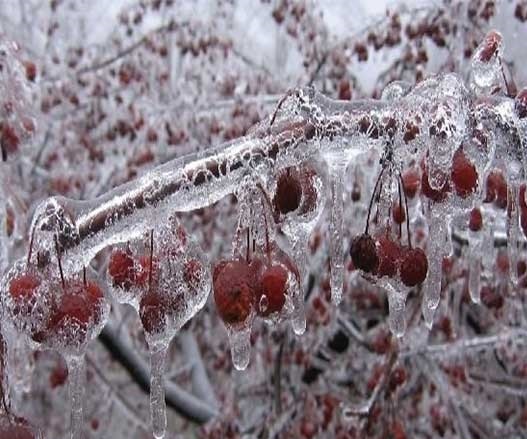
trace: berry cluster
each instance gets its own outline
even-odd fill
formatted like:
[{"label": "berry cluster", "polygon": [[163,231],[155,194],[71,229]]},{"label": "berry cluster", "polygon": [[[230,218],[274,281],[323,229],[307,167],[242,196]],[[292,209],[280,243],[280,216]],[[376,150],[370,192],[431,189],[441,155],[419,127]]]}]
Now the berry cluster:
[{"label": "berry cluster", "polygon": [[134,251],[129,244],[125,249],[117,248],[113,250],[108,265],[108,278],[113,295],[120,303],[128,303],[138,309],[142,325],[150,342],[169,339],[185,324],[204,303],[207,293],[207,268],[194,243],[189,238],[183,227],[174,218],[165,230],[160,230],[158,249],[154,245],[154,231],[150,232],[148,245]]},{"label": "berry cluster", "polygon": [[86,268],[82,273],[66,277],[63,272],[58,241],[55,240],[59,276],[53,272],[54,266],[49,265],[45,268],[39,267],[39,257],[37,253],[37,265],[31,262],[31,244],[27,261],[19,261],[8,274],[5,289],[8,294],[4,296],[4,305],[15,328],[26,335],[36,344],[72,354],[82,354],[88,342],[96,336],[102,327],[108,307],[104,297],[104,291],[96,281],[87,279]]},{"label": "berry cluster", "polygon": [[[272,225],[267,215],[271,208],[271,203],[266,192],[262,187],[258,186],[261,193],[263,208],[265,242],[262,249],[257,245],[250,227],[245,228],[246,241],[244,256],[239,250],[234,258],[218,262],[214,268],[213,279],[214,298],[218,312],[225,324],[231,326],[243,326],[250,322],[254,315],[269,318],[280,315],[284,309],[289,290],[292,283],[299,283],[299,273],[295,264],[279,247],[271,237],[270,229]],[[299,180],[291,175],[293,171],[286,171],[279,181],[273,203],[276,212],[283,215],[296,210],[301,206],[300,199],[310,197],[305,195],[305,186],[299,184]]]},{"label": "berry cluster", "polygon": [[[384,166],[379,176],[372,195],[369,206],[365,232],[352,240],[350,254],[354,267],[366,273],[370,273],[376,276],[393,278],[398,276],[401,282],[408,287],[413,287],[420,284],[425,280],[428,270],[428,258],[421,248],[412,248],[409,221],[408,204],[406,200],[407,190],[404,191],[405,209],[403,209],[401,186],[404,186],[404,181],[402,176],[398,174],[399,202],[392,206],[392,216],[394,221],[399,227],[398,239],[394,239],[390,232],[390,227],[383,227],[379,234],[374,237],[369,234],[370,217],[374,201],[379,194],[381,179],[386,169]],[[406,221],[407,227],[408,245],[402,245],[401,240],[401,224]],[[407,180],[413,180],[413,174],[407,174]],[[393,171],[390,166],[389,173]]]}]

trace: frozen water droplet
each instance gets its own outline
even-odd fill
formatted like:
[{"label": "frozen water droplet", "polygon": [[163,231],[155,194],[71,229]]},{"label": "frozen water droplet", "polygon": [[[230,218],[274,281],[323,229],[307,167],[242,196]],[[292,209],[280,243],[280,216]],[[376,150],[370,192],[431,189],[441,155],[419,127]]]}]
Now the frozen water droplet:
[{"label": "frozen water droplet", "polygon": [[83,399],[85,375],[84,362],[84,356],[68,356],[66,358],[68,369],[69,388],[71,409],[71,439],[82,439],[83,423]]},{"label": "frozen water droplet", "polygon": [[251,347],[250,343],[251,325],[240,328],[228,328],[228,334],[231,350],[231,356],[234,367],[238,370],[241,371],[246,369],[249,363],[250,359]]},{"label": "frozen water droplet", "polygon": [[150,394],[150,402],[152,429],[154,437],[157,439],[161,439],[165,436],[167,424],[166,409],[165,392],[163,384],[163,378],[166,354],[168,345],[159,345],[152,348],[150,353],[151,371]]}]

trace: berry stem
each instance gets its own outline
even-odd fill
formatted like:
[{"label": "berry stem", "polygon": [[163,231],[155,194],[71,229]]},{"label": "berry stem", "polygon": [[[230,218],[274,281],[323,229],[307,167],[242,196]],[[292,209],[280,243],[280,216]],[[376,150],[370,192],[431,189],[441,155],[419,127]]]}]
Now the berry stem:
[{"label": "berry stem", "polygon": [[372,195],[370,199],[365,230],[365,235],[368,235],[369,224],[370,220],[371,212],[373,206],[374,198],[375,200],[375,195],[379,186],[385,167],[383,166],[376,181]]},{"label": "berry stem", "polygon": [[61,279],[61,281],[63,289],[65,288],[65,283],[63,271],[61,262],[61,258],[59,246],[57,237],[58,236],[54,235],[54,240],[55,248],[57,256],[59,271]]},{"label": "berry stem", "polygon": [[262,206],[265,226],[266,248],[267,256],[269,264],[271,264],[271,255],[269,235],[269,227],[265,203],[267,203],[267,207],[272,211],[272,205],[267,193],[260,183],[258,183],[257,186],[263,194]]},{"label": "berry stem", "polygon": [[[410,249],[412,248],[410,230],[409,216],[408,205],[408,201],[407,199],[406,192],[403,191],[405,203],[406,224],[407,229],[407,233],[408,245]],[[400,185],[404,185],[403,184],[402,176],[400,172],[398,172],[399,182]]]},{"label": "berry stem", "polygon": [[83,270],[83,284],[86,288],[87,284],[86,271],[86,267],[84,265]]},{"label": "berry stem", "polygon": [[149,284],[149,291],[151,291],[152,283],[152,278],[153,258],[153,229],[151,229],[150,232],[150,250],[149,269],[149,276],[148,280]]},{"label": "berry stem", "polygon": [[30,262],[31,259],[33,246],[35,233],[35,227],[33,227],[31,233],[31,235],[29,247],[27,259],[27,268],[29,268]]},{"label": "berry stem", "polygon": [[[398,191],[399,205],[399,209],[403,210],[402,209],[402,192],[401,188],[402,182],[401,184],[401,180],[399,177],[397,184],[398,182]],[[402,237],[402,223],[398,221],[398,231],[399,241],[401,241]],[[408,212],[406,212],[406,216],[408,216]]]}]

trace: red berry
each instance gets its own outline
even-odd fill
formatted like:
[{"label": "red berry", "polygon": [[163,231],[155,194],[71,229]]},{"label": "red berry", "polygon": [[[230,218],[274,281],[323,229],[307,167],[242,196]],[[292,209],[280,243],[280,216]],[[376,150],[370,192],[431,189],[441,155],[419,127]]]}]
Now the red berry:
[{"label": "red berry", "polygon": [[36,66],[33,62],[29,61],[28,61],[24,63],[25,69],[26,78],[30,81],[32,82],[35,80],[37,72]]},{"label": "red berry", "polygon": [[462,149],[458,149],[454,154],[452,161],[452,169],[451,176],[457,195],[463,198],[465,198],[476,190],[478,183],[478,174],[475,167],[466,157]]},{"label": "red berry", "polygon": [[89,281],[85,284],[79,280],[74,280],[66,283],[64,292],[62,296],[59,304],[54,307],[49,320],[44,330],[37,333],[32,334],[33,341],[42,342],[51,337],[59,335],[63,337],[68,344],[77,343],[84,343],[87,329],[91,323],[96,324],[100,322],[101,316],[101,310],[100,306],[104,296],[100,287],[94,281]]},{"label": "red berry", "polygon": [[[261,274],[258,285],[258,301],[256,309],[260,315],[267,316],[273,313],[281,311],[285,303],[288,275],[286,269],[280,265],[274,265],[267,269]],[[265,305],[262,304],[262,299],[265,295]]]},{"label": "red berry", "polygon": [[36,292],[41,282],[39,278],[35,275],[30,273],[24,273],[12,279],[9,284],[9,292],[15,303],[20,303],[24,302],[29,303],[33,301],[36,297]]},{"label": "red berry", "polygon": [[23,419],[8,417],[7,415],[3,415],[0,424],[0,439],[35,439],[37,436],[31,427]]},{"label": "red berry", "polygon": [[398,243],[394,242],[387,236],[382,235],[378,240],[377,243],[378,244],[377,251],[379,261],[377,270],[377,274],[382,277],[383,276],[393,277],[397,272],[400,263],[401,253],[401,248]]},{"label": "red berry", "polygon": [[183,278],[187,285],[193,288],[197,288],[201,277],[202,265],[200,261],[194,258],[193,259],[187,260],[184,265],[183,272]]},{"label": "red berry", "polygon": [[373,272],[376,270],[379,261],[375,242],[371,236],[366,234],[358,235],[352,242],[350,252],[350,253],[354,266],[366,272]]},{"label": "red berry", "polygon": [[140,303],[139,313],[143,329],[150,334],[163,332],[166,326],[166,315],[169,310],[167,297],[152,289],[146,292],[142,297]]},{"label": "red berry", "polygon": [[13,153],[17,151],[20,143],[20,139],[14,128],[6,123],[2,124],[2,130],[0,134],[0,144],[5,154]]},{"label": "red berry", "polygon": [[67,380],[68,376],[68,370],[65,361],[61,358],[56,364],[51,373],[49,379],[49,384],[52,389],[59,387],[65,384]]},{"label": "red berry", "polygon": [[406,215],[405,211],[401,205],[400,203],[394,203],[392,207],[392,215],[394,220],[396,224],[403,224],[406,219]]},{"label": "red berry", "polygon": [[254,272],[246,261],[229,261],[222,266],[215,274],[213,285],[215,303],[219,314],[223,321],[228,324],[238,324],[243,322],[250,316],[255,290],[255,285]]},{"label": "red berry", "polygon": [[486,36],[483,42],[482,47],[480,51],[478,56],[480,61],[486,63],[490,61],[495,54],[497,54],[502,42],[502,38],[501,34],[496,31],[492,30]]},{"label": "red berry", "polygon": [[302,187],[299,173],[293,168],[288,168],[282,172],[281,172],[278,178],[276,190],[273,200],[275,210],[284,215],[290,212],[297,210],[300,205],[302,196]]},{"label": "red berry", "polygon": [[501,209],[507,209],[507,191],[508,193],[507,183],[501,171],[494,168],[489,174],[487,178],[486,196],[484,202],[490,203],[491,202],[495,202],[496,206]]},{"label": "red berry", "polygon": [[520,119],[527,117],[527,88],[523,88],[517,95],[515,99],[515,110],[517,114]]},{"label": "red berry", "polygon": [[441,202],[445,200],[447,196],[450,191],[450,187],[447,178],[443,185],[440,189],[433,189],[430,185],[428,177],[428,171],[426,166],[423,162],[423,170],[421,178],[421,188],[423,195],[435,202]]},{"label": "red berry", "polygon": [[483,224],[483,220],[481,212],[482,211],[478,208],[476,207],[471,210],[469,220],[469,229],[472,231],[476,232],[481,230]]},{"label": "red berry", "polygon": [[[141,287],[147,287],[150,280],[151,279],[154,284],[158,276],[158,259],[155,257],[151,257],[148,255],[144,255],[139,258],[139,268],[136,273],[136,284]],[[150,277],[150,267],[152,267],[152,274]]]},{"label": "red berry", "polygon": [[426,277],[428,269],[428,262],[427,257],[423,250],[419,248],[408,248],[403,253],[400,269],[400,277],[403,284],[409,287],[413,287],[423,282]]},{"label": "red berry", "polygon": [[408,198],[414,198],[419,188],[421,179],[418,168],[413,168],[407,169],[407,170],[403,172],[402,177],[403,189],[405,193]]},{"label": "red berry", "polygon": [[136,280],[136,273],[134,260],[130,253],[119,249],[112,252],[108,266],[108,273],[112,279],[113,285],[127,290],[132,287]]}]

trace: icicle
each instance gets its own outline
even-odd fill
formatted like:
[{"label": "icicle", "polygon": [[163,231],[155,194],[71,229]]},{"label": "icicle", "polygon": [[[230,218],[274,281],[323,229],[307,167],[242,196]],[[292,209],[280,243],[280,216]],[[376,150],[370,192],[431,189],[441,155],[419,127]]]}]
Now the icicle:
[{"label": "icicle", "polygon": [[[510,206],[510,211],[507,215],[506,229],[507,233],[507,248],[509,263],[509,270],[510,280],[513,285],[516,285],[518,281],[517,270],[519,255],[518,245],[520,229],[519,228],[519,220],[518,197],[519,195],[517,185],[513,184],[510,184],[508,205]],[[512,293],[514,294],[516,288],[512,288]]]},{"label": "icicle", "polygon": [[231,350],[231,356],[234,367],[238,370],[241,371],[246,369],[249,363],[251,350],[250,339],[251,327],[249,324],[247,327],[239,328],[228,328],[228,334]]},{"label": "icicle", "polygon": [[166,410],[165,393],[163,383],[163,378],[165,361],[168,345],[157,345],[152,348],[150,353],[151,369],[150,396],[150,402],[152,429],[154,437],[158,439],[164,438],[166,432],[167,422]]},{"label": "icicle", "polygon": [[468,285],[469,293],[473,303],[480,304],[480,292],[481,288],[480,284],[482,259],[482,239],[481,232],[477,231],[478,232],[469,231],[469,266]]},{"label": "icicle", "polygon": [[445,242],[445,234],[446,226],[444,218],[441,217],[442,213],[438,211],[437,206],[433,205],[430,209],[428,217],[429,227],[427,249],[427,257],[429,262],[428,275],[424,285],[423,316],[428,327],[432,328],[434,312],[439,304],[441,291],[442,269],[443,249]]},{"label": "icicle", "polygon": [[[292,301],[293,309],[291,317],[291,325],[295,334],[300,335],[304,334],[306,327],[306,321],[304,301],[304,296],[303,289],[301,283],[295,282],[294,286],[291,287],[291,297]],[[299,267],[300,275],[300,279],[302,279],[302,268]]]},{"label": "icicle", "polygon": [[329,227],[330,237],[329,242],[330,264],[331,278],[330,276],[331,294],[332,301],[336,306],[340,303],[342,296],[344,277],[344,260],[343,237],[343,181],[346,168],[346,165],[341,163],[330,163],[331,193],[331,214]]},{"label": "icicle", "polygon": [[71,425],[70,427],[72,439],[82,439],[83,423],[83,404],[84,382],[85,377],[84,360],[84,356],[68,356],[66,359],[68,367],[69,388],[71,409]]}]

